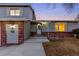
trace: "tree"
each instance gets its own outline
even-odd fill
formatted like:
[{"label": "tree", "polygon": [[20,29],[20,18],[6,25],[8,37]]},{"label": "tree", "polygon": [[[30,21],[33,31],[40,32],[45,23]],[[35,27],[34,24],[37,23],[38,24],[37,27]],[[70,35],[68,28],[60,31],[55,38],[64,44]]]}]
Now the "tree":
[{"label": "tree", "polygon": [[63,3],[62,5],[65,9],[66,10],[69,12],[72,12],[75,8],[76,4],[74,3]]},{"label": "tree", "polygon": [[[79,5],[78,3],[61,3],[61,4],[63,7],[68,13],[73,11],[75,8],[75,7]],[[52,8],[52,9],[56,8],[57,3],[47,3],[46,6],[47,4],[47,8],[53,7]]]},{"label": "tree", "polygon": [[48,3],[46,4],[47,8],[53,7],[52,8],[52,9],[56,8],[56,3]]}]

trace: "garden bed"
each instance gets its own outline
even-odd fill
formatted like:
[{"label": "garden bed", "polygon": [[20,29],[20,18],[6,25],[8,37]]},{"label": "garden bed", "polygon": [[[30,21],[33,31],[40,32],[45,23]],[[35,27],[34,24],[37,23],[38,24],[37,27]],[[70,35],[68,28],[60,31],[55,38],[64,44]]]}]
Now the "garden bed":
[{"label": "garden bed", "polygon": [[66,39],[68,40],[64,39],[66,40],[61,39],[63,40],[53,40],[49,42],[45,43],[43,43],[43,44],[45,51],[46,55],[49,56],[79,56],[79,40],[77,39],[73,40],[75,39],[70,40]]}]

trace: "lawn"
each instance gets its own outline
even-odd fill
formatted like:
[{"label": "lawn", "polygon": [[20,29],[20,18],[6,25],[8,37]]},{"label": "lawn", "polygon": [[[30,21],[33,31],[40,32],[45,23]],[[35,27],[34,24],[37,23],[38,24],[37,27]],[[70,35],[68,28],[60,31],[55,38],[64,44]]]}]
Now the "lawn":
[{"label": "lawn", "polygon": [[74,40],[73,39],[71,40],[67,40],[69,39],[65,40],[67,39],[63,40],[53,40],[49,42],[45,43],[43,43],[43,44],[45,51],[46,55],[49,56],[79,56],[79,40],[78,39]]}]

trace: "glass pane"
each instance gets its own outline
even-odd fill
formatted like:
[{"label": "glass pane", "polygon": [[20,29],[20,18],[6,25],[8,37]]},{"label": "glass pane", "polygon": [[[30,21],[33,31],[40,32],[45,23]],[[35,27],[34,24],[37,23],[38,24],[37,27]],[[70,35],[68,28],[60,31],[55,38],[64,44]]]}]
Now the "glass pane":
[{"label": "glass pane", "polygon": [[13,9],[11,10],[10,8],[10,15],[13,16],[20,16],[21,11],[19,10]]},{"label": "glass pane", "polygon": [[55,25],[55,31],[58,32],[59,31],[58,24],[57,22]]},{"label": "glass pane", "polygon": [[65,30],[65,23],[60,23],[59,26],[59,31],[64,32]]},{"label": "glass pane", "polygon": [[13,16],[15,15],[15,11],[14,10],[10,10],[10,15]]},{"label": "glass pane", "polygon": [[20,10],[16,10],[15,13],[16,16],[20,16]]}]

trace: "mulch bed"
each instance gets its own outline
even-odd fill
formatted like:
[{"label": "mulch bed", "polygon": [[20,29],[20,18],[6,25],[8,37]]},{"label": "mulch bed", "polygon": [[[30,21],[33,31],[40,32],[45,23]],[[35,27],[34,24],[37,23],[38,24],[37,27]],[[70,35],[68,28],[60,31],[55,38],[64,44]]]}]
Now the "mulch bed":
[{"label": "mulch bed", "polygon": [[61,39],[63,40],[51,40],[50,42],[44,43],[43,44],[45,51],[46,55],[49,56],[79,56],[79,39],[74,39],[70,40],[66,39],[68,40],[64,39],[66,40]]}]

